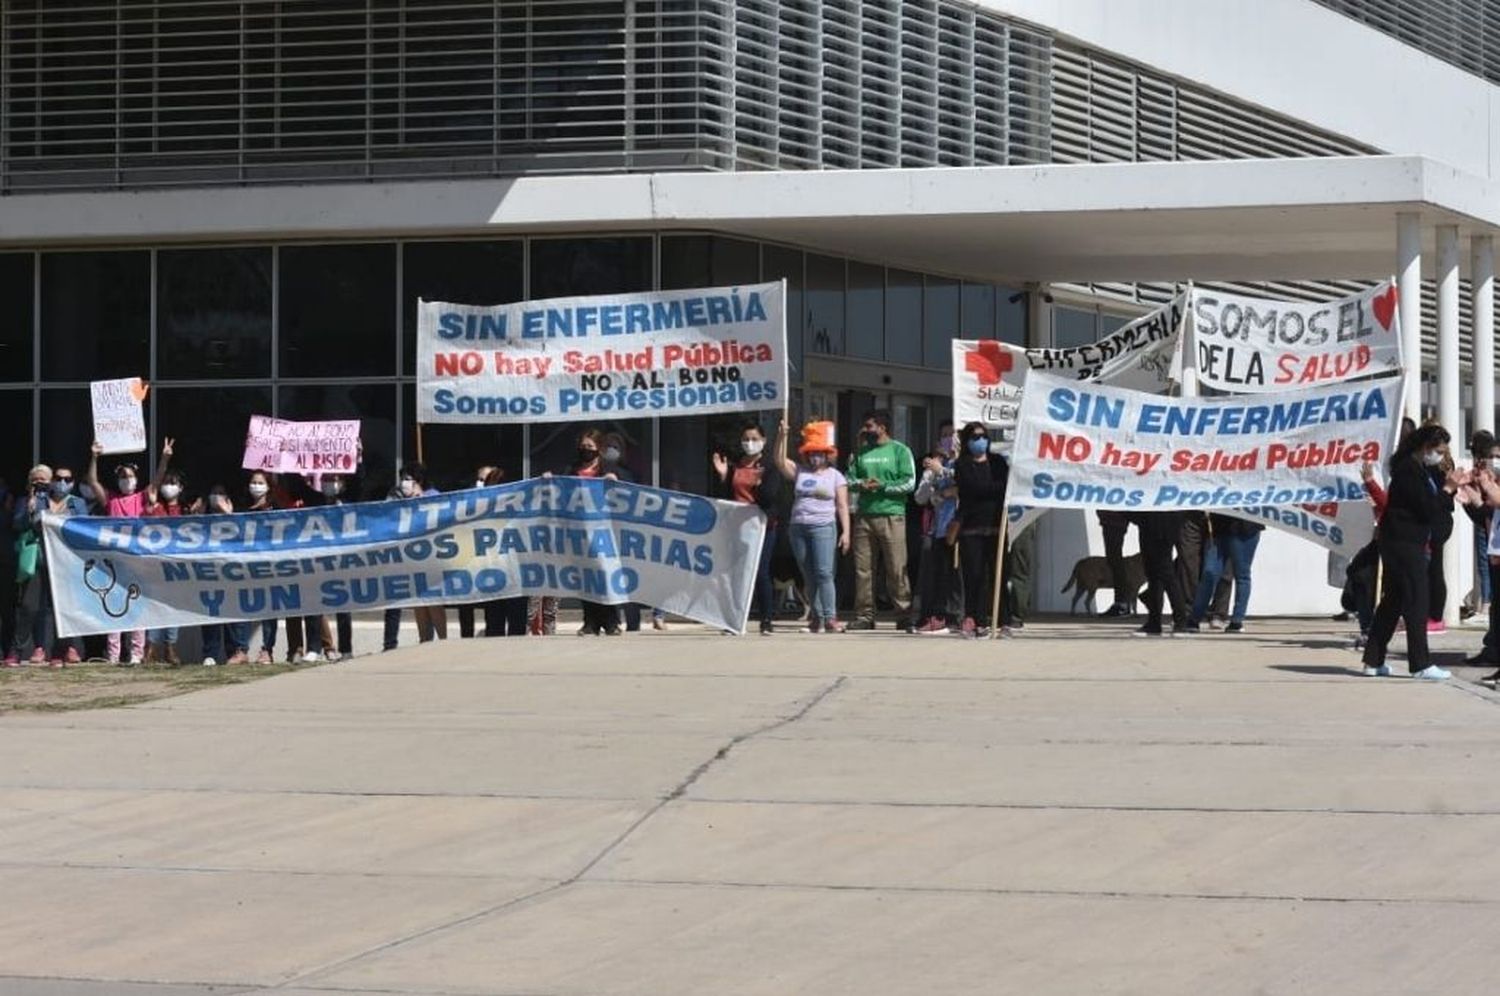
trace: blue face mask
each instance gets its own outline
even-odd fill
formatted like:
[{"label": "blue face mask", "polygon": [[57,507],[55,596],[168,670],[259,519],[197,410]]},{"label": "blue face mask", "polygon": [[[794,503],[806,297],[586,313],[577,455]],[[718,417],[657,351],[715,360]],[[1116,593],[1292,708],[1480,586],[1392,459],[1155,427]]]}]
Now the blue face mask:
[{"label": "blue face mask", "polygon": [[976,437],[968,440],[968,448],[970,453],[975,456],[982,456],[987,454],[989,450],[989,440],[985,437]]}]

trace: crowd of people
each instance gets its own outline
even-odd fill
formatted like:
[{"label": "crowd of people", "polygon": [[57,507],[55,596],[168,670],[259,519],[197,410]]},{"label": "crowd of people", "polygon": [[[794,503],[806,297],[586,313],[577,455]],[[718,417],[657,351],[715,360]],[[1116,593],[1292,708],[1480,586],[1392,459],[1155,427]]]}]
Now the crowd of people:
[{"label": "crowd of people", "polygon": [[[924,635],[987,636],[993,617],[1006,637],[1023,628],[1032,571],[1026,545],[1002,535],[1009,465],[986,425],[941,423],[935,443],[918,457],[893,434],[888,411],[866,412],[854,452],[840,455],[831,422],[813,421],[794,432],[784,420],[770,433],[757,421],[744,422],[734,443],[709,455],[714,496],[759,507],[767,516],[766,537],[757,566],[752,613],[763,635],[778,627],[778,550],[794,562],[804,632],[829,634],[878,629],[877,607],[889,607],[897,631]],[[1500,665],[1498,556],[1490,553],[1491,524],[1500,512],[1500,443],[1488,432],[1474,436],[1468,468],[1454,463],[1445,429],[1407,422],[1387,468],[1363,468],[1377,537],[1347,565],[1343,605],[1361,624],[1357,642],[1368,676],[1389,675],[1386,653],[1398,626],[1405,626],[1410,672],[1428,680],[1450,676],[1430,661],[1426,637],[1440,627],[1447,599],[1441,560],[1457,508],[1473,517],[1480,572],[1469,610],[1487,615],[1490,631],[1471,663]],[[190,498],[167,438],[149,482],[131,461],[115,465],[110,483],[101,480],[97,442],[80,477],[67,465],[32,467],[24,492],[12,495],[0,480],[0,609],[0,638],[5,664],[71,664],[90,658],[123,665],[182,662],[177,629],[116,633],[95,641],[58,638],[40,522],[43,515],[134,517],[194,515],[338,505],[354,493],[352,478],[335,473],[309,478],[249,472],[235,484],[215,483]],[[1145,615],[1136,636],[1198,633],[1205,627],[1244,633],[1261,523],[1235,516],[1197,512],[1099,512],[1114,601],[1101,616],[1130,617],[1143,602]],[[288,663],[337,660],[353,653],[353,619],[343,613],[203,626],[197,642],[203,664],[248,663],[256,639],[256,663],[274,663],[281,634]],[[457,606],[460,637],[555,635],[558,599],[517,596]],[[630,482],[621,435],[590,427],[578,433],[574,458],[556,473]],[[581,601],[580,636],[611,636],[640,629],[646,606]],[[424,605],[410,610],[421,643],[448,638],[448,608]],[[402,466],[391,498],[438,494],[422,464]],[[1130,527],[1137,528],[1145,590],[1123,554]],[[384,612],[383,648],[397,647],[404,611]],[[477,467],[473,487],[493,486],[507,480],[499,466]],[[840,595],[840,557],[848,557],[853,590]],[[653,629],[669,625],[660,609],[649,609]]]}]

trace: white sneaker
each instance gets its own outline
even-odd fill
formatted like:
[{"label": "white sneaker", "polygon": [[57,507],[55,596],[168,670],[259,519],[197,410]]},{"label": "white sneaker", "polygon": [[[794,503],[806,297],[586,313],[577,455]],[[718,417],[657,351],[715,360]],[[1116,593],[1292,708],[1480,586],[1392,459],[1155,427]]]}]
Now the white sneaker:
[{"label": "white sneaker", "polygon": [[1363,670],[1363,675],[1367,677],[1382,677],[1389,676],[1391,672],[1387,665],[1382,664],[1378,666],[1366,666]]},{"label": "white sneaker", "polygon": [[324,660],[331,663],[337,662],[342,659],[342,655],[337,650],[329,650],[324,655]]},{"label": "white sneaker", "polygon": [[304,655],[300,652],[288,656],[287,664],[292,665],[300,665],[304,660]]},{"label": "white sneaker", "polygon": [[1440,681],[1445,680],[1451,677],[1451,672],[1435,665],[1429,665],[1429,666],[1413,674],[1412,677],[1417,679],[1431,681]]},{"label": "white sneaker", "polygon": [[319,653],[315,652],[308,652],[301,657],[301,663],[319,663],[322,659]]},{"label": "white sneaker", "polygon": [[139,653],[132,653],[129,659],[130,666],[138,666],[143,664],[143,655]]}]

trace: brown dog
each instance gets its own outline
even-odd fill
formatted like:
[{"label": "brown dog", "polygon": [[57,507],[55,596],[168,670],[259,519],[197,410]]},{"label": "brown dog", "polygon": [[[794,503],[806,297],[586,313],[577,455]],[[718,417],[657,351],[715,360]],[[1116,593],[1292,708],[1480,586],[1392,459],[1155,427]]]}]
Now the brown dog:
[{"label": "brown dog", "polygon": [[[1062,589],[1062,593],[1074,590],[1070,614],[1076,614],[1079,603],[1086,598],[1092,598],[1100,588],[1113,589],[1113,577],[1106,558],[1102,556],[1083,557],[1077,562],[1069,579]],[[1116,602],[1134,603],[1145,583],[1143,561],[1139,553],[1125,559],[1126,576],[1131,586],[1127,593],[1115,592]]]}]

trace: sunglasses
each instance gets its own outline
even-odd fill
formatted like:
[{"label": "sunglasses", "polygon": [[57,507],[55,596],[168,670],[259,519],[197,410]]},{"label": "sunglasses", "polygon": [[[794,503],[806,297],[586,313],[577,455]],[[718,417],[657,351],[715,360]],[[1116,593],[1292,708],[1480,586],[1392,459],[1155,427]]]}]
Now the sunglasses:
[{"label": "sunglasses", "polygon": [[53,479],[60,482],[69,483],[73,482],[73,477],[69,475],[58,475]]}]

